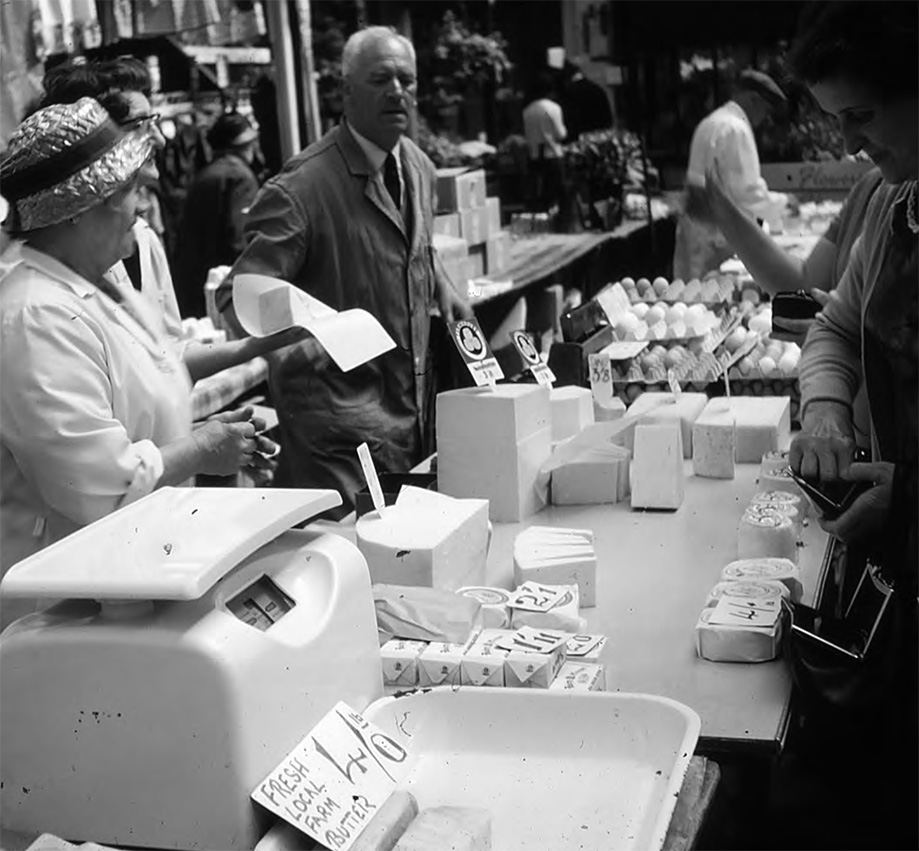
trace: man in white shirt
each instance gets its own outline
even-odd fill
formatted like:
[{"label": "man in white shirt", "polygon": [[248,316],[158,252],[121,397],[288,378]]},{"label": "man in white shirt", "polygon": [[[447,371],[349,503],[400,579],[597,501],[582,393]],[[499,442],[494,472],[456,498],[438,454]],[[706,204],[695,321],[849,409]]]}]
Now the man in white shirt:
[{"label": "man in white shirt", "polygon": [[771,111],[779,109],[786,103],[785,94],[767,74],[748,69],[740,75],[732,99],[707,116],[697,127],[693,135],[686,177],[685,214],[678,222],[675,247],[673,277],[690,281],[717,267],[734,253],[709,213],[704,193],[706,175],[716,161],[726,189],[737,205],[752,217],[766,222],[773,231],[781,229],[781,217],[787,198],[783,193],[770,192],[760,174],[760,165],[754,132]]},{"label": "man in white shirt", "polygon": [[545,210],[557,204],[563,212],[565,206],[562,141],[567,137],[561,106],[553,99],[554,89],[552,78],[545,72],[537,78],[533,92],[534,98],[523,111],[524,134],[527,141],[530,169],[535,178],[533,182],[533,191],[535,204]]}]

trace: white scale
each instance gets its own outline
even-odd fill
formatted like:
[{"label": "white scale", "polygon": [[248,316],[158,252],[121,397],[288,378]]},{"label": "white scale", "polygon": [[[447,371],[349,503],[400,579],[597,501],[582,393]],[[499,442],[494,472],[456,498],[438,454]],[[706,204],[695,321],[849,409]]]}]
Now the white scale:
[{"label": "white scale", "polygon": [[367,564],[357,548],[340,536],[290,527],[341,503],[335,491],[163,488],[11,567],[0,586],[2,595],[62,601],[41,612],[19,619],[0,635],[0,726],[2,733],[0,821],[6,830],[29,834],[48,832],[68,840],[166,849],[252,849],[274,819],[250,800],[250,792],[340,699],[360,711],[382,694],[379,643]]}]

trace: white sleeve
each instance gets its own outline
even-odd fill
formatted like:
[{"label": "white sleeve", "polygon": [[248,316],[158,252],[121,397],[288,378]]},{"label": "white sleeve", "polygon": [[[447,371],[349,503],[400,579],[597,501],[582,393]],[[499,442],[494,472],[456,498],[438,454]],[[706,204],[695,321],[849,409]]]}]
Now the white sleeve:
[{"label": "white sleeve", "polygon": [[66,304],[43,305],[20,310],[7,316],[2,327],[3,381],[0,385],[0,427],[3,441],[23,472],[51,508],[83,526],[152,491],[164,471],[160,450],[148,439],[133,441],[115,414],[117,389],[112,385],[106,362],[106,351],[99,331],[87,317],[77,314]]},{"label": "white sleeve", "polygon": [[552,104],[555,108],[550,110],[550,116],[552,121],[555,137],[557,141],[563,141],[567,135],[567,129],[564,123],[562,108],[556,104]]},{"label": "white sleeve", "polygon": [[728,190],[735,202],[753,216],[768,222],[771,228],[776,229],[781,223],[781,212],[786,197],[771,193],[761,175],[759,158],[754,136],[749,128],[732,124],[720,129],[714,142],[715,154]]}]

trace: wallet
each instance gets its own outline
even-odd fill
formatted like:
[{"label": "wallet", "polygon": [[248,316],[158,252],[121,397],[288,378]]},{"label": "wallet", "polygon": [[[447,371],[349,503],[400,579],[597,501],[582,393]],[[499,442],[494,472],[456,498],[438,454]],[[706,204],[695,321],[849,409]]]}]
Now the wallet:
[{"label": "wallet", "polygon": [[822,308],[821,304],[812,296],[804,291],[784,292],[776,294],[772,300],[772,311],[773,319],[791,319],[800,320],[813,319]]}]

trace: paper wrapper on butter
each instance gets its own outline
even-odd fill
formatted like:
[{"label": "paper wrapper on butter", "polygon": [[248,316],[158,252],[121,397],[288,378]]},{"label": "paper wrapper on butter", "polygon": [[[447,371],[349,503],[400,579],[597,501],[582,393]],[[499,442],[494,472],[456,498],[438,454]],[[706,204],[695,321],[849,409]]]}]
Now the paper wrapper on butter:
[{"label": "paper wrapper on butter", "polygon": [[717,583],[709,593],[705,604],[706,608],[714,607],[723,596],[750,599],[790,599],[790,593],[787,587],[780,582],[763,580],[754,580],[724,580]]},{"label": "paper wrapper on butter", "polygon": [[794,522],[787,516],[767,508],[760,509],[748,509],[741,518],[737,531],[738,557],[742,559],[767,557],[784,558],[797,562],[798,535]]},{"label": "paper wrapper on butter", "polygon": [[515,630],[523,626],[558,630],[566,632],[580,633],[584,631],[585,622],[579,615],[579,593],[577,585],[562,585],[554,587],[564,588],[566,592],[560,601],[552,609],[542,612],[516,608],[511,608],[511,627]]},{"label": "paper wrapper on butter", "polygon": [[561,668],[555,679],[550,686],[550,690],[558,690],[574,692],[606,691],[604,665],[591,663],[568,661]]},{"label": "paper wrapper on butter", "polygon": [[[762,506],[786,510],[793,508],[797,514],[795,520],[799,527],[808,515],[808,501],[799,494],[786,490],[765,490],[756,493],[750,501],[751,506]],[[789,511],[788,515],[794,517]]]},{"label": "paper wrapper on butter", "polygon": [[477,631],[464,643],[432,642],[424,649],[418,658],[418,687],[430,687],[442,685],[459,685],[461,681],[461,665],[463,657],[468,649],[475,641],[478,636]]},{"label": "paper wrapper on butter", "polygon": [[803,592],[803,587],[800,577],[800,571],[796,564],[787,559],[773,558],[735,560],[723,568],[721,578],[726,581],[735,580],[743,580],[780,582],[786,587],[793,602],[800,602]]},{"label": "paper wrapper on butter", "polygon": [[505,683],[505,661],[509,652],[496,646],[496,642],[503,637],[513,636],[514,630],[483,629],[461,657],[461,685],[502,687]]},{"label": "paper wrapper on butter", "polygon": [[380,648],[384,685],[391,686],[412,688],[418,685],[418,659],[427,646],[424,642],[411,640],[391,639]]},{"label": "paper wrapper on butter", "polygon": [[549,653],[537,653],[514,650],[510,651],[505,662],[505,687],[520,687],[548,689],[566,660],[566,650],[564,644]]},{"label": "paper wrapper on butter", "polygon": [[705,608],[701,613],[695,629],[696,648],[699,656],[710,661],[721,662],[761,662],[773,660],[779,655],[783,626],[781,617],[770,627],[752,627],[711,624],[714,608]]},{"label": "paper wrapper on butter", "polygon": [[801,503],[797,506],[802,517],[808,516],[808,508],[809,504],[805,496],[792,477],[790,468],[786,466],[769,472],[761,472],[759,480],[761,488],[765,491],[771,491],[789,493],[799,497]]},{"label": "paper wrapper on butter", "polygon": [[476,600],[480,605],[482,623],[485,628],[504,629],[510,625],[510,610],[508,606],[511,597],[507,590],[499,588],[483,586],[467,586],[457,590],[457,594]]}]

